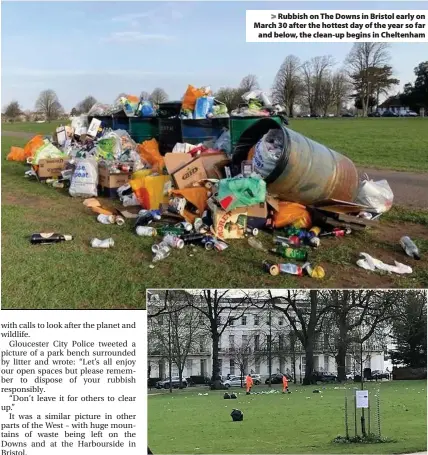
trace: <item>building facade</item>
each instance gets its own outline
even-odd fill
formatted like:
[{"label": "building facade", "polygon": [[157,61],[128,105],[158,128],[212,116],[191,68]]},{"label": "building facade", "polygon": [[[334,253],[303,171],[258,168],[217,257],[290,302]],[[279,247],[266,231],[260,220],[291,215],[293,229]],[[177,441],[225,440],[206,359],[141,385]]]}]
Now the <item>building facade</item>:
[{"label": "building facade", "polygon": [[[220,374],[224,379],[228,374],[237,375],[251,373],[260,374],[264,380],[269,376],[269,364],[273,374],[278,373],[292,374],[298,380],[304,376],[306,359],[300,341],[296,339],[284,313],[278,310],[270,310],[255,308],[250,308],[245,311],[237,307],[234,311],[228,311],[221,315],[217,325],[225,328],[220,337],[219,347]],[[183,377],[198,376],[212,376],[212,340],[208,331],[199,336],[185,362]],[[337,369],[332,345],[333,341],[327,332],[316,335],[314,354],[314,371],[336,373]],[[155,341],[156,335],[149,327],[148,357],[151,377],[166,378],[169,374],[169,366],[168,357]],[[382,343],[366,342],[363,347],[363,366],[376,370],[384,370],[384,347]],[[346,372],[359,371],[361,353],[359,349],[351,347],[346,358]],[[178,376],[178,367],[172,363],[172,376]],[[302,306],[307,303],[302,300]]]}]

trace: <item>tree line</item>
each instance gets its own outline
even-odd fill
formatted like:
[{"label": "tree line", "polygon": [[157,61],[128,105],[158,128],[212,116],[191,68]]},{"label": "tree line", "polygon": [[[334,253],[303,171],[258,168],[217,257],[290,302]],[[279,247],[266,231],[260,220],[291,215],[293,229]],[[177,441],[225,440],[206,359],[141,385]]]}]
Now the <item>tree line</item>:
[{"label": "tree line", "polygon": [[[386,349],[387,341],[395,346],[389,354],[395,364],[402,364],[413,368],[426,367],[427,351],[427,291],[329,290],[298,291],[285,289],[281,296],[273,296],[270,291],[248,292],[242,291],[239,298],[231,298],[228,290],[204,290],[198,293],[191,293],[183,291],[167,291],[159,304],[148,303],[149,337],[149,348],[154,347],[169,361],[169,371],[175,364],[181,380],[187,358],[198,349],[201,340],[211,340],[212,364],[211,381],[220,387],[220,340],[226,329],[245,316],[255,313],[264,319],[266,326],[259,329],[269,334],[256,351],[249,349],[258,333],[254,332],[233,347],[233,357],[243,375],[250,363],[263,353],[264,359],[268,361],[270,376],[273,357],[283,360],[288,357],[295,368],[297,354],[302,353],[306,357],[303,384],[313,383],[314,365],[314,354],[318,345],[322,343],[322,349],[335,359],[339,381],[344,381],[346,377],[346,357],[351,354],[358,359],[358,373],[363,370],[363,353],[371,350],[370,344],[376,343]],[[281,316],[288,324],[273,325],[272,314]],[[164,323],[159,324],[160,317]]]}]

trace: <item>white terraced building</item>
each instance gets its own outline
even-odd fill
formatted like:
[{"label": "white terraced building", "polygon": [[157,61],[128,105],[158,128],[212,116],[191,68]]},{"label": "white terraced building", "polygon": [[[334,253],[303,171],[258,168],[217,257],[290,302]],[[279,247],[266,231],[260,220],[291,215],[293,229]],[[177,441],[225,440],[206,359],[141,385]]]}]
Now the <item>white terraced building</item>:
[{"label": "white terraced building", "polygon": [[[235,321],[230,321],[229,325],[221,336],[219,345],[220,375],[225,378],[228,374],[235,375],[240,375],[241,365],[245,372],[258,373],[264,379],[269,376],[269,357],[272,361],[272,374],[279,373],[295,374],[297,381],[304,376],[305,366],[305,354],[299,341],[294,341],[294,350],[292,331],[285,316],[279,311],[253,308],[248,310]],[[186,361],[183,377],[198,376],[212,376],[212,344],[209,332],[201,336]],[[337,371],[335,360],[331,348],[328,333],[317,335],[314,353],[314,371],[336,373]],[[148,358],[151,378],[166,378],[169,374],[167,357],[163,355],[156,340],[156,334],[151,331],[149,326]],[[384,355],[385,348],[381,342],[365,342],[363,353],[363,367],[375,370],[384,370]],[[359,354],[355,348],[355,354],[351,348],[346,360],[346,372],[359,371]],[[162,290],[148,297],[148,305],[158,305],[162,298]],[[243,312],[240,308],[233,313],[227,312],[223,318],[235,317]],[[178,367],[172,364],[172,376],[178,376]],[[271,352],[269,356],[269,337],[271,337]],[[227,304],[231,304],[234,299],[227,299]],[[162,321],[162,315],[155,319]],[[166,331],[168,325],[163,321]],[[302,306],[307,302],[302,301]],[[226,319],[221,320],[223,324]]]}]

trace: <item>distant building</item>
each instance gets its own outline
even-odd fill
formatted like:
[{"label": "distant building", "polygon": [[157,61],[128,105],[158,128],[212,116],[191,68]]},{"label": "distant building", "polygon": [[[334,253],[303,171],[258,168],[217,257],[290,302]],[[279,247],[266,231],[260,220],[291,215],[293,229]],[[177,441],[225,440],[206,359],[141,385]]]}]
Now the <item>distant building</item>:
[{"label": "distant building", "polygon": [[[280,311],[252,308],[236,321],[232,321],[221,336],[219,349],[220,373],[223,378],[229,375],[240,375],[242,366],[245,373],[251,372],[261,375],[264,380],[269,376],[269,357],[272,363],[272,374],[281,373],[296,374],[297,379],[304,376],[306,360],[304,351],[299,341],[293,341],[292,330],[285,316]],[[183,373],[184,377],[195,376],[211,376],[212,366],[212,345],[210,335],[200,336],[199,344],[187,358],[186,365]],[[328,333],[321,333],[316,338],[314,354],[314,371],[336,373],[337,369],[333,353],[331,349],[332,340]],[[168,374],[168,361],[155,339],[156,335],[151,331],[149,325],[148,342],[148,358],[151,369],[151,377],[165,378]],[[384,348],[383,344],[367,341],[363,348],[363,367],[375,370],[384,370]],[[359,371],[359,350],[351,347],[346,358],[346,372]],[[147,305],[156,305],[161,307],[164,295],[161,290],[160,294],[154,293],[148,296]],[[165,316],[158,316],[158,322],[168,330]],[[178,376],[178,368],[173,364],[172,369],[172,376]],[[228,316],[235,316],[243,312],[238,310]],[[305,306],[309,303],[302,300],[301,305]],[[237,299],[224,299],[229,303]],[[271,342],[271,346],[269,351],[269,338]],[[221,320],[222,324],[227,321]]]}]

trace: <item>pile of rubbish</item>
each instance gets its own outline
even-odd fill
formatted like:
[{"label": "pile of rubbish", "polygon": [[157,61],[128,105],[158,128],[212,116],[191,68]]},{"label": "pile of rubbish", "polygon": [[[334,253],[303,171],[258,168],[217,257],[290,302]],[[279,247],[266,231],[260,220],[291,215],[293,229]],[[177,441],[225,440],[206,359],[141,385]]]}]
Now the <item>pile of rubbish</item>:
[{"label": "pile of rubbish", "polygon": [[[273,257],[260,264],[262,270],[271,275],[287,274],[322,279],[326,273],[323,267],[311,261],[311,251],[321,247],[326,237],[341,238],[374,225],[379,217],[391,208],[394,196],[386,180],[374,181],[365,176],[360,182],[354,165],[349,159],[269,119],[260,119],[244,132],[237,145],[233,147],[229,130],[223,129],[215,140],[197,144],[177,143],[166,153],[161,154],[158,139],[154,137],[138,143],[128,131],[107,127],[95,116],[88,125],[88,116],[107,114],[109,107],[96,104],[88,115],[72,118],[70,125],[60,127],[49,137],[35,136],[24,148],[12,147],[7,159],[26,162],[31,168],[24,175],[57,188],[67,189],[70,196],[84,198],[84,205],[95,214],[99,224],[131,225],[136,235],[153,238],[153,265],[189,245],[219,253],[228,249],[233,241],[246,238],[248,245]],[[215,102],[208,89],[199,89],[189,86],[185,94],[180,115],[189,120],[228,115],[224,105]],[[364,269],[411,274],[412,268],[398,262],[390,266],[362,252],[356,264]],[[263,92],[252,92],[244,96],[248,103],[241,115],[264,111],[269,116],[278,112],[278,107],[269,106],[269,101]],[[114,109],[122,108],[127,114],[155,115],[155,107],[135,97],[120,98]],[[72,235],[54,234],[34,234],[31,243],[52,243],[73,240]],[[420,254],[411,239],[404,237],[400,243],[409,256],[418,259]],[[112,248],[115,243],[112,239],[91,239],[93,248]],[[121,207],[110,208],[96,198],[103,196],[120,200]],[[270,246],[258,235],[262,231],[272,234]]]}]

